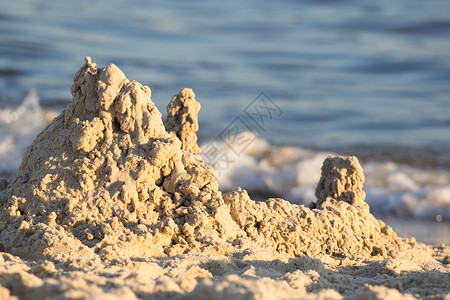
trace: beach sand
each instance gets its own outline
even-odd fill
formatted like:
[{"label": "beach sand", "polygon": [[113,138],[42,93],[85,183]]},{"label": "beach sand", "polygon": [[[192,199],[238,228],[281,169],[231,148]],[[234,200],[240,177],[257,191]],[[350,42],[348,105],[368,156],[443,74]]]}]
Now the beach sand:
[{"label": "beach sand", "polygon": [[450,299],[450,247],[425,245],[412,238],[404,239],[370,213],[363,190],[364,174],[357,158],[353,156],[331,156],[325,159],[316,192],[317,201],[308,207],[273,198],[260,202],[254,202],[242,188],[224,194],[219,190],[214,169],[203,162],[197,142],[199,104],[192,90],[184,89],[169,102],[165,121],[152,101],[150,88],[130,80],[113,64],[101,69],[87,57],[84,64],[75,76],[71,91],[74,98],[69,106],[43,130],[29,148],[18,171],[9,179],[0,183],[0,299],[135,299],[415,299]]}]

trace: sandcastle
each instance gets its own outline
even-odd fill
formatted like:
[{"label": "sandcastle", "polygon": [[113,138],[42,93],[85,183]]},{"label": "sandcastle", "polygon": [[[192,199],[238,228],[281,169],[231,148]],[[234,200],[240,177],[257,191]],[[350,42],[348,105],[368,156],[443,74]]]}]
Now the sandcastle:
[{"label": "sandcastle", "polygon": [[183,89],[168,105],[168,117],[164,124],[160,113],[151,100],[151,92],[148,87],[127,79],[114,64],[100,69],[87,57],[84,64],[75,76],[71,91],[73,99],[68,108],[40,133],[28,150],[20,168],[14,175],[0,195],[2,212],[0,249],[28,258],[59,257],[69,255],[106,258],[143,255],[159,257],[189,252],[229,253],[239,245],[255,245],[291,255],[345,253],[367,255],[387,255],[387,250],[409,247],[408,243],[396,237],[395,233],[371,215],[365,202],[362,187],[364,175],[356,157],[330,157],[325,161],[317,191],[318,200],[316,209],[291,204],[279,198],[257,203],[251,200],[244,189],[224,194],[219,191],[214,170],[202,161],[195,133],[198,129],[197,114],[200,108],[191,89]]}]

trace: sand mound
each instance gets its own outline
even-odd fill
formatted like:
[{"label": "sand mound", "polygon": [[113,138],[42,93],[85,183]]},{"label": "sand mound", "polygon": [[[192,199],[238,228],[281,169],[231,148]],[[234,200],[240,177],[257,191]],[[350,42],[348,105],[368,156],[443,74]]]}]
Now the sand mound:
[{"label": "sand mound", "polygon": [[356,157],[330,157],[325,161],[317,191],[318,200],[316,209],[293,205],[281,199],[271,199],[257,204],[249,198],[245,189],[222,195],[215,180],[214,170],[202,162],[195,133],[198,129],[197,115],[200,107],[191,89],[183,89],[168,105],[168,116],[164,126],[160,113],[150,99],[151,89],[134,81],[128,81],[123,73],[113,64],[101,69],[87,57],[85,63],[75,76],[72,90],[73,100],[67,109],[40,134],[29,148],[20,168],[2,193],[1,248],[20,257],[37,258],[69,255],[92,256],[99,255],[103,258],[130,256],[161,256],[189,252],[227,253],[238,247],[253,245],[295,255],[345,253],[386,256],[389,251],[410,247],[370,214],[361,188],[365,177]]},{"label": "sand mound", "polygon": [[[243,233],[231,219],[226,206],[218,190],[213,169],[203,164],[198,155],[182,150],[182,143],[166,131],[160,113],[150,99],[150,89],[134,81],[129,82],[115,64],[100,69],[87,57],[85,63],[75,76],[71,91],[74,97],[68,108],[41,133],[29,148],[20,169],[12,178],[2,197],[2,236],[0,241],[3,249],[24,257],[33,257],[69,255],[113,257],[142,255],[159,256],[178,253],[188,250],[223,247],[224,241],[232,240]],[[181,137],[196,136],[185,126],[170,125],[179,120],[193,122],[190,108],[184,111],[184,104],[193,104],[197,113],[199,106],[193,98],[193,93],[185,89],[170,104],[168,124]],[[185,144],[198,153],[198,147]]]},{"label": "sand mound", "polygon": [[[263,202],[254,202],[242,188],[224,195],[219,191],[214,170],[202,161],[195,133],[198,129],[197,115],[200,107],[191,89],[183,89],[168,105],[168,116],[164,123],[151,98],[151,89],[128,79],[114,64],[100,69],[87,57],[83,66],[75,76],[71,91],[74,98],[68,108],[40,133],[28,150],[19,169],[9,181],[0,183],[0,284],[0,298],[8,298],[10,294],[36,299],[50,297],[132,298],[173,297],[178,299],[210,296],[217,299],[244,298],[266,299],[321,298],[340,299],[348,287],[354,296],[362,298],[399,297],[398,286],[424,297],[431,292],[423,287],[432,282],[434,291],[446,293],[448,251],[442,247],[439,262],[430,255],[437,251],[411,240],[399,239],[389,226],[371,216],[362,191],[364,175],[356,157],[330,157],[325,160],[316,193],[318,200],[312,208],[292,204],[282,199],[269,199]],[[374,282],[387,287],[373,286]]]}]

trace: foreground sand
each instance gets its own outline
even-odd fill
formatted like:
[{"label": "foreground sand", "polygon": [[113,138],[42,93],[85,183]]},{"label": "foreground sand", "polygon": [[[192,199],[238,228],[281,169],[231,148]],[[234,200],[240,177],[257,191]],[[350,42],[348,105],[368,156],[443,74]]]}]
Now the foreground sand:
[{"label": "foreground sand", "polygon": [[[417,298],[434,299],[449,299],[449,270],[443,266],[448,263],[448,249],[434,248],[434,259],[422,252],[409,252],[401,253],[399,258],[371,259],[360,257],[334,257],[325,255],[288,258],[280,254],[259,249],[246,249],[231,255],[195,254],[183,254],[161,259],[147,257],[119,258],[105,261],[88,259],[68,260],[60,262],[55,260],[27,261],[3,252],[0,257],[0,299],[8,299],[10,294],[26,299],[68,298],[73,299],[85,298],[92,299],[217,299],[344,299],[413,299]],[[446,261],[442,258],[446,250]]]},{"label": "foreground sand", "polygon": [[197,115],[200,107],[192,90],[184,89],[169,102],[167,119],[163,121],[158,110],[150,99],[151,89],[127,78],[115,65],[99,68],[87,57],[85,63],[75,76],[71,91],[74,98],[67,109],[43,130],[28,149],[20,168],[9,180],[0,182],[0,298],[16,297],[27,299],[68,298],[99,298],[282,299],[343,299],[450,298],[449,246],[430,247],[410,239],[400,239],[391,228],[371,215],[363,190],[364,174],[356,157],[329,157],[324,162],[316,193],[317,201],[310,207],[294,205],[282,199],[271,199],[261,202],[252,201],[243,189],[224,194],[219,190],[214,171],[200,156],[195,133],[198,129]]}]

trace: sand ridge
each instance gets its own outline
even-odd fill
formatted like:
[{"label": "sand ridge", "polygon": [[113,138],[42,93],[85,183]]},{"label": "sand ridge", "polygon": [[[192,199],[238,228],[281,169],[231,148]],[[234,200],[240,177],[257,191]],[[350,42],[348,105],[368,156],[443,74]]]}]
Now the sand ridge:
[{"label": "sand ridge", "polygon": [[[139,295],[150,298],[166,292],[175,297],[198,297],[208,292],[220,300],[230,293],[238,297],[263,299],[269,295],[283,299],[295,298],[295,293],[313,297],[338,298],[347,294],[337,285],[325,284],[326,278],[349,285],[354,295],[375,295],[394,294],[398,291],[374,287],[364,280],[345,282],[346,268],[339,269],[335,262],[359,272],[359,278],[417,272],[435,278],[435,289],[441,295],[447,293],[448,262],[433,258],[437,250],[409,239],[398,238],[391,228],[371,215],[363,190],[364,174],[356,157],[330,157],[325,160],[316,193],[318,200],[312,208],[292,204],[282,199],[269,199],[263,202],[254,202],[243,188],[224,195],[218,188],[214,169],[203,162],[197,142],[199,104],[192,90],[184,88],[167,106],[168,117],[165,121],[152,101],[150,88],[129,80],[114,64],[101,69],[87,57],[84,64],[75,76],[71,91],[73,98],[67,109],[43,130],[29,148],[19,169],[2,187],[0,194],[0,251],[4,252],[0,264],[0,282],[9,289],[0,288],[0,295],[27,290],[36,291],[48,288],[47,276],[57,277],[51,297],[73,291],[73,275],[95,283],[87,286],[97,289],[108,281],[100,270],[109,270],[114,273],[119,265],[128,276],[151,276],[145,293],[139,293],[134,281],[119,276],[118,283],[122,288],[101,288],[97,294],[115,292],[119,298]],[[303,269],[296,263],[299,259],[314,264],[310,269]],[[23,278],[13,284],[9,275]],[[89,279],[88,271],[96,275],[96,279]],[[169,265],[178,259],[180,264],[175,267]],[[86,290],[80,294],[83,298],[91,292]],[[275,261],[284,262],[271,268]],[[35,282],[29,287],[25,282]],[[416,291],[421,297],[424,291]]]}]

